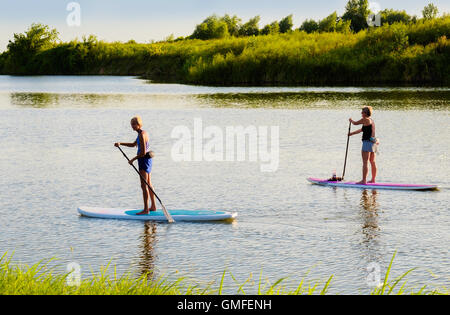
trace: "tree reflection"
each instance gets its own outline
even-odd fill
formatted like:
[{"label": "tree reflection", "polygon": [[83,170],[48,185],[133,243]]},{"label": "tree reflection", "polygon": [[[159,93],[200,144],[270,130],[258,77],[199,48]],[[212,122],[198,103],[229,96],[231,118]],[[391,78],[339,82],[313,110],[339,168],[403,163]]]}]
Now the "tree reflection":
[{"label": "tree reflection", "polygon": [[13,105],[27,107],[41,108],[45,108],[53,105],[58,103],[59,96],[57,94],[45,93],[10,93],[11,100],[11,104]]},{"label": "tree reflection", "polygon": [[95,108],[109,106],[116,104],[122,104],[126,98],[122,95],[110,94],[102,94],[86,93],[80,94],[40,93],[17,92],[13,93],[10,93],[10,103],[13,105],[23,107],[43,108],[54,107],[82,107],[86,106]]}]

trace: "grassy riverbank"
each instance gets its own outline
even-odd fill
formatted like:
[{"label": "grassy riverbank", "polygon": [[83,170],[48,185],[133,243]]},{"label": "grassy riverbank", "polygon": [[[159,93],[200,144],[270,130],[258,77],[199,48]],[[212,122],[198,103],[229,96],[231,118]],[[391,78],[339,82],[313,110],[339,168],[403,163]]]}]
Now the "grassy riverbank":
[{"label": "grassy riverbank", "polygon": [[[236,285],[235,294],[281,295],[298,295],[327,294],[332,284],[333,276],[320,283],[312,283],[303,279],[297,288],[288,290],[283,285],[283,278],[271,284],[260,277],[254,280],[252,276],[240,284],[230,272],[225,271],[218,283],[214,282],[207,286],[201,287],[197,285],[187,285],[185,279],[180,277],[176,279],[163,278],[152,280],[146,275],[136,278],[126,275],[119,277],[115,272],[111,273],[105,268],[101,272],[82,279],[77,283],[75,278],[68,274],[59,274],[48,268],[48,263],[41,262],[30,267],[11,264],[11,258],[4,254],[0,261],[0,295],[222,295],[225,277],[231,277]],[[406,289],[406,278],[412,270],[408,271],[401,276],[391,280],[389,276],[395,255],[394,255],[384,277],[383,283],[378,287],[366,293],[374,295],[407,294],[418,294],[422,295],[435,294],[450,294],[447,288],[433,289],[426,286],[416,289]]]},{"label": "grassy riverbank", "polygon": [[[117,75],[137,75],[159,82],[171,82],[214,85],[277,85],[400,84],[450,84],[450,15],[428,20],[422,19],[414,23],[402,23],[386,24],[381,27],[367,29],[357,33],[323,32],[308,33],[298,30],[286,33],[241,37],[230,37],[209,40],[187,39],[146,44],[141,44],[131,41],[127,43],[107,43],[91,37],[64,43],[43,45],[34,51],[20,45],[27,45],[27,33],[16,38],[17,45],[0,55],[0,74],[31,75],[85,75],[94,74]],[[42,31],[50,42],[56,35],[47,28]]]}]

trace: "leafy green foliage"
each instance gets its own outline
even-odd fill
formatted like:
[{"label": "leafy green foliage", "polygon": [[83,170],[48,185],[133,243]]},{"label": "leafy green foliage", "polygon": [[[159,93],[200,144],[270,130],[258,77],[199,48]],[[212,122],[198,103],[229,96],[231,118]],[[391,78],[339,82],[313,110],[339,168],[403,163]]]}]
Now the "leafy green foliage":
[{"label": "leafy green foliage", "polygon": [[438,8],[433,4],[431,3],[426,6],[425,6],[423,10],[422,9],[423,18],[428,20],[431,19],[436,18],[438,14]]},{"label": "leafy green foliage", "polygon": [[242,36],[255,36],[259,35],[260,31],[259,28],[260,16],[255,16],[255,17],[251,19],[246,23],[241,26],[239,30],[239,35]]},{"label": "leafy green foliage", "polygon": [[[197,25],[193,33],[189,38],[192,39],[198,39],[205,40],[225,38],[229,36],[237,37],[240,36],[258,36],[262,31],[259,27],[260,16],[256,16],[244,24],[242,24],[242,20],[236,16],[231,17],[227,14],[221,18],[216,15],[208,16],[201,24]],[[292,15],[284,19],[283,26],[285,28],[292,28]],[[266,33],[278,33],[280,29],[277,25],[278,30],[274,29],[266,30]]]},{"label": "leafy green foliage", "polygon": [[241,26],[242,22],[242,20],[235,15],[232,17],[227,14],[221,19],[227,24],[229,34],[232,36],[238,36],[239,34],[239,30]]},{"label": "leafy green foliage", "polygon": [[404,11],[399,11],[391,9],[386,9],[381,11],[380,12],[382,25],[386,24],[386,23],[390,25],[398,22],[406,24],[413,22],[413,18]]},{"label": "leafy green foliage", "polygon": [[336,28],[335,30],[336,32],[345,33],[350,33],[351,31],[351,21],[346,21],[341,18],[339,18],[336,24]]},{"label": "leafy green foliage", "polygon": [[263,35],[276,34],[280,33],[280,27],[278,22],[276,21],[275,21],[270,24],[266,25],[261,31],[262,36]]},{"label": "leafy green foliage", "polygon": [[358,32],[368,27],[367,23],[367,19],[370,13],[368,0],[349,0],[346,6],[346,10],[342,18],[347,21],[351,21],[351,28],[354,32]]},{"label": "leafy green foliage", "polygon": [[286,33],[292,30],[293,26],[293,16],[292,14],[282,19],[279,23],[279,27],[280,33]]},{"label": "leafy green foliage", "polygon": [[40,24],[32,24],[30,28],[23,34],[14,34],[14,38],[13,41],[9,41],[7,55],[3,57],[5,60],[6,71],[14,69],[18,74],[26,74],[34,72],[34,59],[36,55],[55,46],[58,36],[56,29],[50,29],[48,26]]},{"label": "leafy green foliage", "polygon": [[336,31],[337,19],[337,15],[336,11],[324,19],[319,22],[318,27],[320,32],[332,32]]},{"label": "leafy green foliage", "polygon": [[211,39],[225,38],[225,37],[229,36],[228,25],[226,21],[222,18],[220,18],[215,15],[213,15],[204,20],[201,24],[197,25],[196,29],[192,35],[191,38],[204,40]]},{"label": "leafy green foliage", "polygon": [[308,33],[312,33],[317,31],[322,32],[334,32],[349,33],[351,30],[351,20],[345,20],[342,18],[338,17],[336,11],[331,14],[325,18],[317,22],[313,20],[305,20],[299,29],[299,30],[304,31]]},{"label": "leafy green foliage", "polygon": [[319,30],[319,26],[317,22],[315,20],[309,19],[304,21],[299,29],[299,30],[304,31],[307,33],[311,33],[315,32]]}]

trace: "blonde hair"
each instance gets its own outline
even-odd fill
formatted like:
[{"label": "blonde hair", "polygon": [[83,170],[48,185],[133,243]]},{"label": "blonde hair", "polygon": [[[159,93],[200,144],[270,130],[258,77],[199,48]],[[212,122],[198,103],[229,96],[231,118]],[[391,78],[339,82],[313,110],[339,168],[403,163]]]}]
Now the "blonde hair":
[{"label": "blonde hair", "polygon": [[367,106],[362,109],[362,110],[368,117],[372,116],[373,112],[373,108],[371,106]]},{"label": "blonde hair", "polygon": [[143,124],[142,120],[140,116],[136,116],[131,119],[131,123],[135,123],[141,127],[143,126]]}]

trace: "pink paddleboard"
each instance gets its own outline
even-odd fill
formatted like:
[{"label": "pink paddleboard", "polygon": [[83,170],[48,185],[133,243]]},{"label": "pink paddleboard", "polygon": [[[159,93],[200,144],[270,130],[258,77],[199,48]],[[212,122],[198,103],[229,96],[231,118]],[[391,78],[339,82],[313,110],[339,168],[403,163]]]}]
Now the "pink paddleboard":
[{"label": "pink paddleboard", "polygon": [[437,190],[439,186],[435,185],[416,185],[412,184],[390,183],[370,183],[363,185],[364,184],[359,184],[355,182],[347,182],[331,181],[323,179],[313,178],[308,178],[308,181],[314,184],[325,186],[338,187],[354,188],[367,189],[378,189],[401,190]]}]

